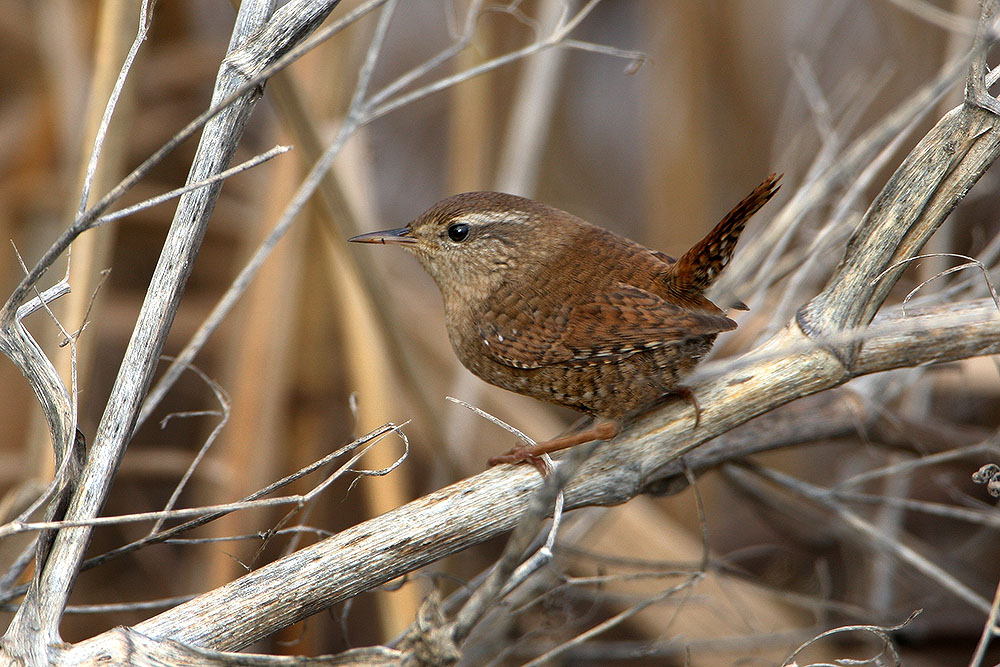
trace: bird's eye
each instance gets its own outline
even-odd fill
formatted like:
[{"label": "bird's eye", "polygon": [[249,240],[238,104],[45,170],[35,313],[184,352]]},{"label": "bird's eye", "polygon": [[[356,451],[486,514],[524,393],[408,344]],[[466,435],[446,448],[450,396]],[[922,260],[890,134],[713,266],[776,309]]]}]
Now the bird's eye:
[{"label": "bird's eye", "polygon": [[449,238],[453,241],[457,243],[464,241],[468,237],[470,229],[468,224],[462,223],[457,223],[448,227],[447,232]]}]

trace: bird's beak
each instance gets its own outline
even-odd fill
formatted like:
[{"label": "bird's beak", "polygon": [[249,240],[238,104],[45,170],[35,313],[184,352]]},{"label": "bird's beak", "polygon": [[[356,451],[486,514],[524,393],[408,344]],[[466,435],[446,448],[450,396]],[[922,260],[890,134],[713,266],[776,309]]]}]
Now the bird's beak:
[{"label": "bird's beak", "polygon": [[411,236],[411,230],[407,227],[371,232],[355,236],[349,239],[350,242],[365,243],[396,244],[410,244],[417,243],[417,239]]}]

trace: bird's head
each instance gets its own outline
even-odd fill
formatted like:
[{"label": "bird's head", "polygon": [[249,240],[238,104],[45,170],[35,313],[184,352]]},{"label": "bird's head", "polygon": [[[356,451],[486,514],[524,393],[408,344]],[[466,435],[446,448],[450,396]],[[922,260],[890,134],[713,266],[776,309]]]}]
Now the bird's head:
[{"label": "bird's head", "polygon": [[435,281],[447,302],[451,298],[479,298],[492,292],[494,287],[516,275],[531,264],[544,264],[547,256],[558,249],[560,241],[552,226],[566,214],[525,198],[497,192],[470,192],[452,196],[439,202],[402,228],[367,233],[351,238],[351,242],[397,244],[414,254]]}]

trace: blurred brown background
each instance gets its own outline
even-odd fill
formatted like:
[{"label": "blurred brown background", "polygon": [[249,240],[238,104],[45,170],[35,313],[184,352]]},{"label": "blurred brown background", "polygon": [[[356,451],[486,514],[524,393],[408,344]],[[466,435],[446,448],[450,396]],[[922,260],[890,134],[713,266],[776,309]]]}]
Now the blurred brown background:
[{"label": "blurred brown background", "polygon": [[[968,48],[970,37],[928,21],[928,6],[972,18],[979,10],[973,0],[609,0],[598,5],[571,37],[646,55],[649,60],[631,73],[632,59],[571,49],[550,51],[418,101],[366,126],[352,138],[333,168],[350,214],[335,219],[321,203],[308,207],[195,363],[232,398],[230,421],[181,497],[181,507],[236,500],[384,422],[409,420],[410,459],[389,476],[333,487],[310,509],[305,524],[333,532],[482,469],[487,456],[509,448],[512,437],[444,399],[449,394],[470,401],[541,440],[555,435],[574,416],[481,384],[457,364],[447,342],[437,290],[416,263],[399,249],[344,246],[348,233],[401,225],[437,200],[458,190],[505,189],[539,199],[676,256],[696,240],[771,170],[785,173],[784,189],[746,232],[751,238],[793,195],[825,141],[851,142],[934,76],[948,58]],[[790,511],[778,495],[763,498],[715,473],[700,480],[716,573],[690,598],[655,605],[566,660],[566,664],[683,664],[686,643],[696,664],[729,664],[749,655],[771,665],[814,634],[839,623],[898,623],[919,607],[927,609],[905,635],[909,664],[965,664],[982,629],[984,615],[869,545],[826,514]],[[0,238],[11,240],[30,265],[68,224],[76,207],[95,114],[102,110],[109,83],[94,77],[106,57],[115,72],[136,31],[134,1],[6,0],[0,6]],[[275,223],[314,157],[290,110],[297,102],[325,147],[343,118],[375,22],[370,15],[303,59],[268,86],[236,160],[287,142],[297,150],[227,182],[165,350],[177,354]],[[219,0],[161,1],[115,117],[95,195],[100,195],[206,106],[235,11]],[[173,211],[168,203],[90,232],[74,245],[71,294],[55,309],[68,331],[78,328],[96,291],[79,349],[80,428],[93,436]],[[253,539],[284,512],[245,512],[198,531],[197,537],[252,536],[241,541],[162,545],[80,576],[75,604],[122,603],[197,594],[279,555],[291,538]],[[557,564],[565,573],[593,574],[622,562],[696,565],[702,549],[699,522],[691,492],[590,513],[573,526]],[[310,655],[389,640],[412,620],[414,607],[435,584],[447,593],[491,563],[501,544],[491,544],[438,562],[394,592],[363,595],[253,648]],[[210,414],[157,421],[172,413],[220,409],[209,386],[188,372],[132,441],[105,514],[157,509],[219,420]],[[997,369],[987,360],[976,360],[915,377],[899,374],[889,412],[901,419],[942,427],[919,443],[925,453],[977,442],[997,426]],[[504,646],[512,665],[663,588],[671,583],[620,586],[555,594],[473,645],[489,658]],[[0,488],[11,502],[51,476],[51,450],[37,404],[16,368],[0,362]],[[997,578],[995,527],[906,514],[893,520],[902,537],[989,601]],[[402,0],[371,86],[375,92],[451,43],[469,5],[466,1]],[[479,20],[470,48],[417,82],[421,85],[529,44],[561,2],[494,4]],[[888,449],[869,436],[817,443],[761,458],[765,464],[824,484],[913,455]],[[982,179],[935,240],[938,249],[975,255],[996,235],[996,176]],[[922,469],[893,492],[960,506],[977,506],[986,496],[967,480],[978,461]],[[767,324],[778,291],[739,295],[755,307],[718,346],[717,357],[744,351]],[[195,146],[184,144],[127,197],[128,204],[182,184]],[[152,610],[67,616],[62,635],[71,642],[151,615]],[[961,100],[961,81],[897,148],[885,171],[854,207],[860,214],[901,157],[938,118]],[[27,325],[60,368],[69,368],[59,333],[44,314],[34,314]],[[147,524],[97,530],[91,550],[95,554],[144,535]],[[805,246],[836,203],[816,205],[793,245]],[[22,275],[12,249],[0,253],[0,276],[8,292]],[[374,295],[359,287],[357,267],[364,262],[382,282]],[[379,468],[399,452],[390,438],[367,465]],[[830,649],[837,657],[872,647],[848,642]],[[826,277],[820,270],[801,289],[815,291]],[[388,312],[393,333],[386,333],[377,312]],[[334,17],[361,3],[344,0]]]}]

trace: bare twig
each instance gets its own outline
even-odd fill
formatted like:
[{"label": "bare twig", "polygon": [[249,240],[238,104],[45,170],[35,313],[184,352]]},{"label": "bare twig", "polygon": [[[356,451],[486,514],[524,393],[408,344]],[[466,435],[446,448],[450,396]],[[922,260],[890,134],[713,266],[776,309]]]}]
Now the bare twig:
[{"label": "bare twig", "polygon": [[[225,391],[214,381],[195,366],[189,367],[211,390],[222,411],[214,414],[220,418],[186,470],[176,485],[164,507],[165,512],[173,509],[180,495],[199,464],[207,453],[229,419],[231,401]],[[151,535],[160,531],[164,518],[156,521],[150,531]],[[161,428],[165,425],[167,417],[161,423]]]},{"label": "bare twig", "polygon": [[90,228],[95,228],[179,197],[193,191],[225,180],[235,175],[253,168],[279,155],[292,150],[291,146],[277,146],[249,160],[204,179],[167,192],[126,208],[100,216],[93,221]]},{"label": "bare twig", "polygon": [[[125,517],[109,517],[105,524],[126,523],[162,518],[179,518],[185,516],[193,516],[197,518],[161,531],[87,560],[81,566],[81,572],[150,545],[165,542],[235,511],[254,507],[256,501],[327,465],[349,452],[365,446],[362,452],[351,457],[347,464],[326,479],[331,479],[353,464],[372,445],[389,432],[395,432],[402,436],[401,426],[390,423],[379,427],[303,468],[247,496],[235,503],[227,503],[219,506],[194,508],[186,510],[174,510],[167,512],[152,512],[141,515],[132,514]],[[26,530],[60,527],[60,522],[50,524],[30,523],[24,518],[0,527],[0,535],[7,533],[12,534]],[[268,504],[284,504],[290,502],[301,504],[312,498],[315,494],[300,496],[291,496],[276,500],[272,499]],[[0,602],[7,601],[24,594],[26,587],[0,591]],[[89,525],[97,525],[103,522],[99,519],[88,521]]]},{"label": "bare twig", "polygon": [[847,509],[837,500],[824,490],[776,471],[754,466],[748,466],[755,474],[796,493],[800,494],[821,505],[832,512],[845,524],[871,542],[874,548],[887,551],[974,608],[985,613],[989,613],[990,604],[973,590],[949,573],[915,550],[888,536],[878,528],[855,513]]},{"label": "bare twig", "polygon": [[152,18],[152,13],[156,0],[143,0],[140,7],[139,26],[136,37],[128,52],[107,102],[97,133],[87,166],[79,204],[77,211],[78,215],[83,214],[87,207],[91,188],[93,184],[99,160],[110,123],[115,110],[123,88],[140,47],[147,37]]},{"label": "bare twig", "polygon": [[843,626],[829,630],[811,639],[795,650],[783,664],[783,667],[793,667],[798,664],[796,658],[803,651],[822,639],[838,634],[849,632],[868,632],[882,641],[882,649],[877,657],[865,662],[873,662],[877,661],[881,664],[885,664],[885,658],[890,659],[898,667],[901,663],[900,657],[891,640],[890,633],[899,631],[911,622],[923,610],[916,610],[903,622],[892,626],[858,625]]},{"label": "bare twig", "polygon": [[970,667],[981,667],[985,658],[986,651],[992,639],[1000,634],[1000,600],[1000,585],[998,585],[989,614],[983,628],[983,632],[977,645],[976,649],[970,662]]}]

